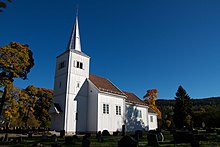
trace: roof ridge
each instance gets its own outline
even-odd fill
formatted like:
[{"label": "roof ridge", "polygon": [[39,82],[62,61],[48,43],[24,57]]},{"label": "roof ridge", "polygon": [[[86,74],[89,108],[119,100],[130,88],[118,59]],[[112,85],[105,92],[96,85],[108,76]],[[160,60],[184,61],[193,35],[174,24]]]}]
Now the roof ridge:
[{"label": "roof ridge", "polygon": [[90,80],[99,90],[115,94],[126,96],[126,94],[119,89],[115,84],[114,85],[112,81],[107,78],[102,77],[94,74],[90,74],[90,78],[89,78]]}]

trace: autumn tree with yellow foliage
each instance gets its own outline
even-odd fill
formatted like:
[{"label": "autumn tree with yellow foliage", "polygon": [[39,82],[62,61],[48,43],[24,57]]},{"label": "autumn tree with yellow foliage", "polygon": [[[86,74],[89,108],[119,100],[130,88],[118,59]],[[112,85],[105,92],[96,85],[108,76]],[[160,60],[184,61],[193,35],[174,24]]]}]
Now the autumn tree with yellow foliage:
[{"label": "autumn tree with yellow foliage", "polygon": [[38,88],[32,85],[30,86],[28,86],[25,90],[26,93],[29,97],[28,102],[30,102],[25,104],[27,104],[26,118],[30,118],[30,114],[33,114],[36,120],[37,121],[39,122],[39,126],[42,127],[49,127],[50,123],[50,116],[48,111],[49,111],[52,101],[53,90],[44,88]]},{"label": "autumn tree with yellow foliage", "polygon": [[9,94],[10,89],[13,85],[13,82],[15,78],[20,78],[24,80],[27,79],[27,75],[30,71],[30,70],[34,65],[34,61],[32,52],[29,48],[28,45],[22,44],[15,42],[11,42],[11,43],[5,46],[1,46],[0,49],[0,88],[3,89],[3,94],[1,99],[0,110],[0,116],[2,113],[3,107],[7,99],[7,95]]},{"label": "autumn tree with yellow foliage", "polygon": [[17,122],[19,121],[17,121],[19,118],[19,111],[18,113],[19,106],[19,102],[18,104],[19,98],[20,90],[16,88],[12,85],[8,86],[8,92],[6,98],[5,104],[4,105],[4,109],[2,114],[7,125],[12,125],[12,126],[16,125],[18,126]]},{"label": "autumn tree with yellow foliage", "polygon": [[151,90],[147,90],[147,92],[145,96],[144,95],[145,101],[148,105],[148,106],[154,110],[157,114],[157,118],[161,120],[162,119],[160,110],[158,109],[156,105],[155,100],[158,96],[158,90],[156,89],[149,89]]}]

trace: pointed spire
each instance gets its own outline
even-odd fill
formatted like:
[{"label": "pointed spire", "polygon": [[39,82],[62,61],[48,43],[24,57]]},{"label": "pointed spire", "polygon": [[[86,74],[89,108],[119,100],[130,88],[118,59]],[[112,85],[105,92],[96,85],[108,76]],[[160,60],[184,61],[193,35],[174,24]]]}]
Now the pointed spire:
[{"label": "pointed spire", "polygon": [[[78,14],[76,16],[75,24],[73,28],[69,42],[67,49],[67,50],[74,49],[78,51],[81,51],[81,47],[80,38],[79,31],[78,18]],[[78,13],[78,9],[77,12]]]}]

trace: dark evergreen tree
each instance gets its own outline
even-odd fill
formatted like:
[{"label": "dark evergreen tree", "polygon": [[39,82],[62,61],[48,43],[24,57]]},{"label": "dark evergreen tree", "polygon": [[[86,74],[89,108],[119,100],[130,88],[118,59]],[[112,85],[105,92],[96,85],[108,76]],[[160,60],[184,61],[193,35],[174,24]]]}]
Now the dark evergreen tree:
[{"label": "dark evergreen tree", "polygon": [[192,115],[192,104],[191,99],[183,88],[184,87],[180,86],[179,87],[176,94],[175,101],[174,111],[173,120],[176,128],[182,128],[183,126],[190,127],[191,123]]}]

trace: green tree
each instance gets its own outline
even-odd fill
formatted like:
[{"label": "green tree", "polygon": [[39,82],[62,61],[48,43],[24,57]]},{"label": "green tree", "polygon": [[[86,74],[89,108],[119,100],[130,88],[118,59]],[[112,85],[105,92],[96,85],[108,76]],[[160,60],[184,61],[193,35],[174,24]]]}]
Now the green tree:
[{"label": "green tree", "polygon": [[182,128],[184,126],[190,127],[192,116],[191,118],[192,114],[192,104],[191,99],[183,88],[184,87],[180,86],[179,87],[176,93],[175,102],[174,111],[173,120],[175,124],[176,127],[178,128]]},{"label": "green tree", "polygon": [[11,43],[5,46],[0,47],[0,87],[3,91],[3,94],[1,99],[0,110],[0,116],[2,113],[3,107],[6,100],[6,97],[10,88],[11,85],[13,84],[14,78],[20,78],[24,80],[27,79],[27,75],[30,71],[30,69],[34,66],[34,62],[33,55],[31,51],[28,46],[29,45],[26,45],[14,42],[11,42]]}]

